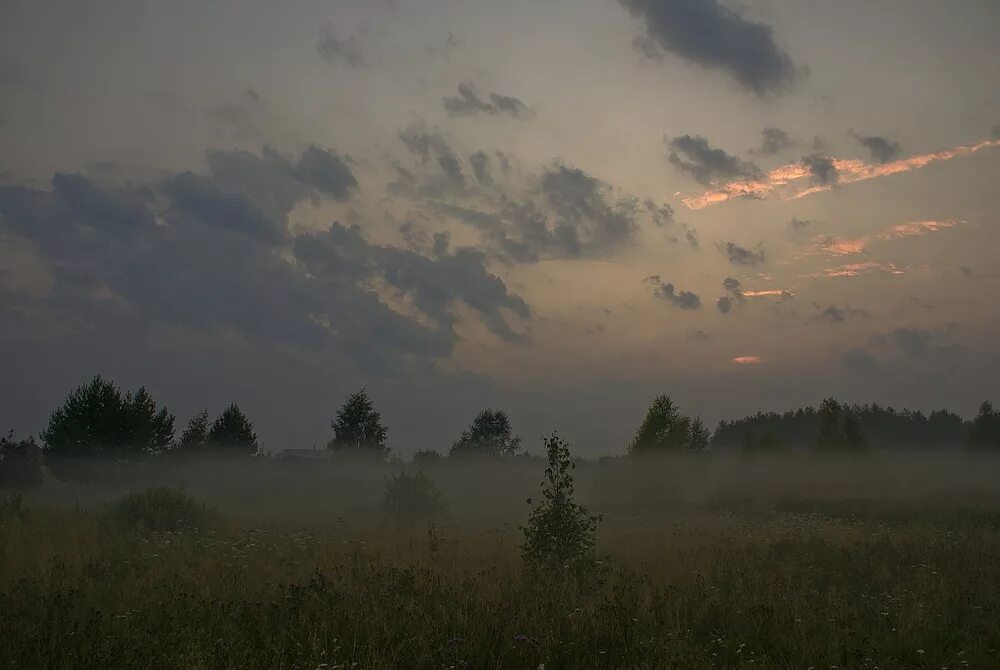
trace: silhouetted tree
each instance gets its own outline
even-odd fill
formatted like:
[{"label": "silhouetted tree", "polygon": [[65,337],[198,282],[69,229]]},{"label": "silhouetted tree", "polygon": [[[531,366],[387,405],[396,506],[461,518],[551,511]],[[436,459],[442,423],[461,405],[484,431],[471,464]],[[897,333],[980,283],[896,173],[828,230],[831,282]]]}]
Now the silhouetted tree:
[{"label": "silhouetted tree", "polygon": [[387,428],[382,424],[380,413],[375,410],[372,402],[363,388],[350,396],[337,413],[336,418],[330,423],[334,431],[334,436],[327,446],[333,450],[361,455],[369,455],[384,459],[390,450],[387,444]]},{"label": "silhouetted tree", "polygon": [[202,411],[192,417],[189,421],[179,440],[178,448],[186,450],[191,449],[200,449],[207,446],[209,439],[209,420],[207,411]]},{"label": "silhouetted tree", "polygon": [[972,422],[969,433],[969,438],[973,447],[979,449],[993,449],[1000,448],[1000,412],[995,411],[990,401],[984,401],[980,407],[977,415]]},{"label": "silhouetted tree", "polygon": [[819,410],[819,428],[816,440],[816,448],[822,451],[856,451],[866,449],[868,445],[862,433],[858,419],[833,398],[823,400]]},{"label": "silhouetted tree", "polygon": [[245,452],[251,455],[255,455],[260,451],[257,436],[249,419],[240,409],[237,404],[233,403],[215,420],[208,435],[208,443],[212,446],[236,452]]},{"label": "silhouetted tree", "polygon": [[477,415],[470,426],[463,431],[452,447],[450,453],[451,457],[472,455],[477,456],[499,457],[511,455],[517,452],[521,442],[520,438],[514,435],[507,414],[502,410],[485,409]]},{"label": "silhouetted tree", "polygon": [[126,440],[129,444],[140,445],[147,453],[162,453],[170,448],[174,437],[174,416],[164,407],[157,409],[156,402],[143,386],[137,392],[126,394],[123,404],[126,426]]},{"label": "silhouetted tree", "polygon": [[651,453],[677,452],[703,449],[702,443],[707,443],[707,432],[699,420],[697,420],[699,434],[693,439],[693,423],[688,417],[681,415],[673,401],[666,395],[659,395],[654,400],[644,420],[637,430],[628,450],[629,454],[636,455]]},{"label": "silhouetted tree", "polygon": [[170,446],[174,433],[173,425],[174,417],[165,407],[158,410],[154,399],[144,388],[123,396],[116,385],[98,376],[69,394],[64,404],[51,415],[47,427],[40,435],[46,449],[46,455],[54,457],[81,457],[103,455],[117,458],[162,452]]},{"label": "silhouetted tree", "polygon": [[688,448],[692,451],[703,452],[709,450],[711,435],[700,418],[696,418],[691,423]]},{"label": "silhouetted tree", "polygon": [[0,438],[0,487],[9,488],[31,488],[41,485],[43,480],[42,459],[41,450],[32,437],[21,440],[15,440],[12,432],[5,437]]}]

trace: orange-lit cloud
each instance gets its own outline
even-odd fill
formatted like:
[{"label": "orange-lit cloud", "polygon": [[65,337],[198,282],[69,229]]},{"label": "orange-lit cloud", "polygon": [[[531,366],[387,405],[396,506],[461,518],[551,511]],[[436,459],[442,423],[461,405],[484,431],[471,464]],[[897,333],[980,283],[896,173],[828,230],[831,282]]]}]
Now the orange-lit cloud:
[{"label": "orange-lit cloud", "polygon": [[874,261],[864,261],[866,262],[853,263],[825,269],[821,271],[805,275],[806,277],[815,278],[841,278],[854,277],[867,272],[877,271],[892,275],[901,275],[905,272],[892,263],[881,263]]},{"label": "orange-lit cloud", "polygon": [[866,252],[870,243],[874,240],[887,241],[901,238],[926,235],[933,232],[953,228],[968,221],[948,220],[937,221],[933,220],[925,220],[904,223],[895,225],[873,237],[864,237],[853,240],[839,240],[835,238],[827,237],[817,238],[816,251],[830,255],[841,256],[853,255]]},{"label": "orange-lit cloud", "polygon": [[767,289],[763,290],[753,290],[741,291],[740,296],[748,298],[773,296],[788,297],[792,297],[791,292],[781,289]]},{"label": "orange-lit cloud", "polygon": [[[781,193],[781,199],[790,200],[829,190],[838,184],[848,184],[910,171],[922,168],[930,164],[972,154],[984,149],[1000,147],[1000,140],[981,140],[974,144],[964,145],[941,151],[914,156],[883,164],[871,164],[855,159],[834,159],[833,164],[838,174],[837,184],[816,185]],[[765,198],[774,191],[800,180],[810,177],[812,173],[808,167],[800,163],[779,166],[760,179],[734,181],[697,195],[682,198],[683,204],[691,209],[700,209],[739,197]]]},{"label": "orange-lit cloud", "polygon": [[918,236],[922,236],[932,232],[955,227],[964,221],[949,220],[939,221],[928,220],[926,221],[919,221],[901,224],[894,226],[878,236],[882,240],[889,240],[903,237]]},{"label": "orange-lit cloud", "polygon": [[732,362],[742,365],[746,365],[759,364],[764,362],[764,359],[759,356],[750,355],[746,356],[740,356],[732,358]]},{"label": "orange-lit cloud", "polygon": [[864,252],[867,248],[868,240],[864,238],[853,240],[839,240],[832,238],[824,238],[821,243],[821,247],[824,252],[835,255],[851,255]]}]

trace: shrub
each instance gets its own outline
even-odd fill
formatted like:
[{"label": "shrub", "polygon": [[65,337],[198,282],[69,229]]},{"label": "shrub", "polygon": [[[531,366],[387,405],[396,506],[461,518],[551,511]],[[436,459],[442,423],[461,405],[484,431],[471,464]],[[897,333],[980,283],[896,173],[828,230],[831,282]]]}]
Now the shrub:
[{"label": "shrub", "polygon": [[422,521],[431,521],[445,513],[447,506],[440,491],[424,471],[413,474],[402,472],[386,480],[385,495],[382,505],[382,510],[393,519],[396,524],[402,527],[408,527]]},{"label": "shrub", "polygon": [[126,527],[155,531],[170,531],[199,528],[205,523],[209,516],[207,508],[193,499],[181,490],[162,486],[124,496],[110,507],[110,515],[113,520]]},{"label": "shrub", "polygon": [[5,437],[0,438],[0,487],[11,488],[28,488],[40,486],[43,480],[42,457],[41,450],[32,438],[20,440],[14,440],[12,432]]},{"label": "shrub", "polygon": [[[545,471],[545,481],[541,482],[542,500],[530,513],[527,526],[521,528],[525,539],[521,547],[525,568],[534,576],[564,574],[578,575],[595,567],[594,552],[596,527],[601,518],[591,514],[574,500],[574,462],[572,462],[568,444],[554,433],[544,440],[547,453],[548,465]],[[533,504],[529,497],[528,504]]]}]

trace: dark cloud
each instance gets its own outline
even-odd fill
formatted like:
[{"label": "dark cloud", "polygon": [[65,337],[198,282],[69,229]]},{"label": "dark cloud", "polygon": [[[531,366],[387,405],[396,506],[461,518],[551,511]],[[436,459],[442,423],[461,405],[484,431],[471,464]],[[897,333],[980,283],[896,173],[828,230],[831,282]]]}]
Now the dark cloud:
[{"label": "dark cloud", "polygon": [[743,293],[740,281],[732,277],[726,277],[722,283],[723,288],[731,295],[725,296],[719,298],[716,304],[718,311],[723,314],[728,314],[736,305],[745,301],[745,297]]},{"label": "dark cloud", "polygon": [[868,319],[869,315],[866,310],[853,308],[849,306],[841,308],[831,304],[824,309],[817,305],[814,306],[821,311],[811,320],[821,321],[825,321],[829,323],[844,323],[849,317],[856,316]]},{"label": "dark cloud", "polygon": [[731,180],[741,178],[753,178],[762,174],[755,164],[740,159],[720,149],[711,147],[707,140],[700,136],[682,135],[665,141],[670,149],[668,159],[675,167],[701,184],[708,185],[724,180]]},{"label": "dark cloud", "polygon": [[[449,181],[451,185],[462,187],[465,182],[460,161],[440,132],[428,129],[421,124],[413,124],[400,132],[399,136],[401,140],[412,153],[420,159],[421,163],[426,163],[433,158]],[[414,175],[398,167],[401,176],[408,177],[413,186],[417,181]]]},{"label": "dark cloud", "polygon": [[873,336],[870,340],[870,344],[874,347],[878,347],[900,353],[904,359],[926,364],[937,363],[951,364],[962,348],[950,341],[947,331],[932,331],[915,327],[898,327],[887,333]]},{"label": "dark cloud", "polygon": [[502,151],[496,151],[496,156],[500,165],[502,173],[506,176],[510,174],[511,166],[510,161],[507,155]]},{"label": "dark cloud", "polygon": [[447,155],[453,153],[447,142],[438,131],[430,130],[420,123],[410,125],[399,133],[399,137],[409,151],[418,157],[423,164],[430,160],[433,155]]},{"label": "dark cloud", "polygon": [[1000,139],[1000,125],[997,125],[993,127],[992,132],[992,137],[995,139]]},{"label": "dark cloud", "polygon": [[472,167],[475,178],[479,183],[487,186],[493,184],[492,176],[490,170],[490,156],[481,150],[474,153],[469,156],[469,162]]},{"label": "dark cloud", "polygon": [[445,202],[435,202],[434,206],[441,213],[455,218],[479,231],[486,242],[503,261],[510,262],[535,262],[544,258],[574,258],[602,256],[627,243],[637,231],[638,204],[633,198],[616,199],[607,184],[574,167],[556,163],[542,171],[537,180],[537,191],[525,194],[523,201],[502,196],[492,209],[481,209]]},{"label": "dark cloud", "polygon": [[[480,316],[491,332],[512,342],[525,339],[508,324],[508,319],[530,320],[530,306],[487,269],[482,253],[464,248],[449,253],[446,238],[434,237],[434,259],[392,245],[377,245],[366,240],[357,226],[347,227],[335,223],[322,233],[291,235],[285,218],[299,199],[341,194],[344,177],[329,151],[318,149],[293,162],[275,153],[215,152],[209,157],[209,174],[182,173],[143,188],[105,189],[78,175],[55,175],[52,190],[0,186],[0,234],[13,232],[35,243],[57,278],[49,294],[28,305],[14,305],[64,321],[67,328],[95,328],[114,333],[119,325],[143,328],[158,324],[217,332],[228,329],[250,339],[290,344],[335,356],[367,370],[393,371],[410,359],[425,360],[449,356],[456,341],[454,310],[461,304]],[[409,301],[422,316],[413,319],[390,308],[371,287],[380,285]]]},{"label": "dark cloud", "polygon": [[650,213],[653,223],[657,227],[661,227],[673,223],[674,219],[674,210],[671,205],[666,203],[658,205],[648,198],[643,204],[646,211]]},{"label": "dark cloud", "polygon": [[465,181],[460,162],[454,154],[446,154],[438,157],[438,163],[442,170],[451,182],[460,186],[464,185]]},{"label": "dark cloud", "polygon": [[971,278],[975,276],[975,272],[970,268],[966,266],[960,266],[959,270],[964,278]]},{"label": "dark cloud", "polygon": [[855,138],[859,143],[869,150],[872,159],[882,164],[889,162],[900,156],[903,152],[901,145],[897,142],[891,141],[879,136],[864,136],[856,134],[852,132],[851,136]]},{"label": "dark cloud", "polygon": [[733,242],[721,242],[716,245],[728,258],[731,263],[739,265],[756,265],[765,262],[765,254],[763,250],[756,251],[747,249]]},{"label": "dark cloud", "polygon": [[653,275],[644,279],[644,282],[654,285],[653,292],[656,297],[684,309],[697,309],[701,307],[701,302],[700,297],[692,292],[686,291],[677,291],[673,283],[664,283],[659,275]]},{"label": "dark cloud", "polygon": [[305,150],[301,156],[295,169],[295,175],[305,183],[313,186],[322,193],[340,201],[346,201],[358,187],[358,183],[349,166],[337,153],[312,145]]},{"label": "dark cloud", "polygon": [[769,155],[774,155],[794,145],[794,142],[786,131],[773,127],[765,127],[762,131],[762,143],[760,147],[757,151],[762,154]]},{"label": "dark cloud", "polygon": [[840,177],[832,159],[817,153],[802,157],[802,163],[809,168],[814,181],[824,185],[836,183]]},{"label": "dark cloud", "polygon": [[330,64],[342,63],[354,69],[365,66],[365,59],[362,51],[357,42],[357,36],[352,36],[344,40],[335,34],[332,24],[324,24],[320,30],[320,35],[316,45],[316,50],[323,60]]},{"label": "dark cloud", "polygon": [[648,57],[658,57],[663,50],[700,66],[724,70],[743,86],[758,95],[781,91],[791,84],[797,76],[796,68],[788,54],[776,44],[771,26],[751,20],[716,0],[619,0],[632,14],[642,19],[645,27],[645,36],[636,41],[636,46]]},{"label": "dark cloud", "polygon": [[488,96],[489,100],[484,100],[477,92],[472,84],[467,82],[463,82],[458,85],[458,96],[450,96],[442,98],[442,106],[452,116],[474,116],[483,113],[494,116],[506,114],[519,119],[527,118],[532,114],[531,110],[521,101],[517,98],[492,92]]},{"label": "dark cloud", "polygon": [[794,232],[802,231],[811,226],[813,222],[811,220],[807,220],[792,218],[787,224],[790,229]]}]

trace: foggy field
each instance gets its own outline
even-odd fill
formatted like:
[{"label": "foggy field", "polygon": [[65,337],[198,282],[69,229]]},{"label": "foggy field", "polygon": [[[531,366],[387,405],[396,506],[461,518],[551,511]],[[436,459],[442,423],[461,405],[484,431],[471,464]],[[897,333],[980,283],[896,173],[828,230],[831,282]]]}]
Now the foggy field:
[{"label": "foggy field", "polygon": [[[520,550],[531,497],[536,497],[545,461],[521,457],[499,462],[441,463],[424,467],[449,507],[439,518],[399,528],[381,509],[387,475],[408,466],[253,460],[183,460],[114,470],[97,483],[71,485],[50,480],[20,501],[5,494],[0,521],[0,661],[3,667],[247,668],[630,668],[996,668],[1000,655],[1000,459],[963,455],[872,455],[858,458],[705,456],[657,460],[623,458],[577,464],[577,499],[603,519],[598,528],[598,566],[584,579],[532,580],[523,570]],[[111,512],[123,494],[165,484],[180,487],[211,511],[198,529],[156,532],[129,527]]]}]

